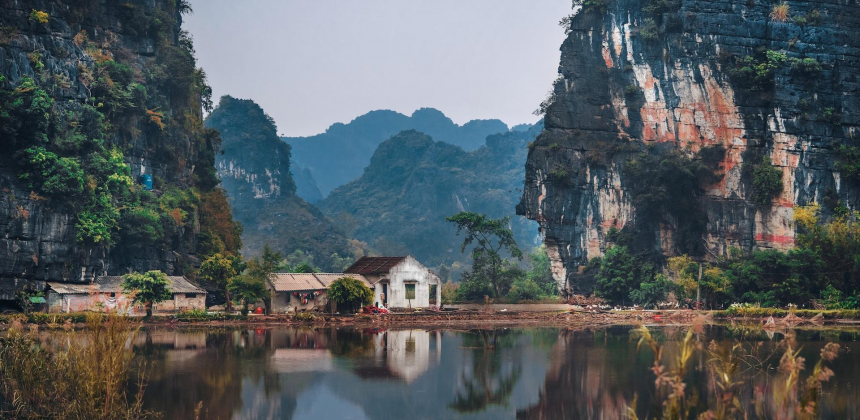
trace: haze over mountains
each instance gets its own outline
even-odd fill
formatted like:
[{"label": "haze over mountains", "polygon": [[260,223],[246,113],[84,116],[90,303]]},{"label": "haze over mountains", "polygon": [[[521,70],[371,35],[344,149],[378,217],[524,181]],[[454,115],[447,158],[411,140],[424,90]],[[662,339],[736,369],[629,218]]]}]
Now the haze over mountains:
[{"label": "haze over mountains", "polygon": [[446,266],[454,271],[468,263],[469,258],[460,252],[461,237],[456,237],[456,229],[444,219],[460,211],[471,211],[485,214],[493,218],[511,217],[511,227],[518,242],[525,250],[538,245],[537,224],[513,213],[521,195],[528,145],[542,129],[541,123],[526,130],[495,134],[486,138],[485,145],[474,151],[465,151],[461,148],[435,139],[416,130],[403,131],[379,145],[363,175],[358,179],[336,189],[325,199],[318,204],[327,215],[350,236],[364,242],[382,254],[391,255],[411,254],[429,266]]},{"label": "haze over mountains", "polygon": [[[508,126],[500,120],[473,120],[461,125],[456,124],[440,111],[432,108],[421,108],[409,116],[391,110],[376,110],[360,116],[348,123],[334,123],[323,133],[308,137],[281,137],[292,146],[294,175],[297,180],[299,195],[310,202],[315,202],[326,196],[337,187],[359,178],[380,143],[404,130],[417,130],[430,136],[435,140],[458,146],[469,152],[482,146],[488,135],[509,132]],[[305,174],[297,175],[307,169],[316,185],[312,185]],[[315,192],[318,188],[320,195]]]},{"label": "haze over mountains", "polygon": [[[514,214],[516,203],[521,195],[528,145],[542,129],[542,124],[517,126],[512,132],[499,120],[475,121],[459,126],[435,109],[420,109],[410,117],[391,111],[374,111],[357,118],[349,124],[335,124],[325,133],[301,140],[296,148],[278,139],[274,122],[255,102],[225,96],[206,121],[207,126],[220,130],[223,141],[222,153],[217,158],[218,173],[229,197],[234,217],[243,224],[243,253],[247,256],[257,255],[267,243],[284,255],[299,251],[313,256],[315,264],[325,270],[337,270],[344,259],[367,253],[401,255],[412,254],[428,265],[456,273],[468,264],[469,257],[458,250],[461,239],[445,218],[461,211],[476,211],[496,218],[509,217],[517,239],[525,249],[537,245],[537,224]],[[335,168],[347,168],[357,174],[339,185],[352,172],[342,172],[326,179],[330,194],[324,200],[314,181],[315,175],[326,176]],[[317,162],[316,171],[294,165],[298,148],[304,149],[304,161]],[[397,131],[408,125],[416,125],[459,144],[450,144],[418,130]],[[303,198],[303,194],[321,200],[314,204]]]}]

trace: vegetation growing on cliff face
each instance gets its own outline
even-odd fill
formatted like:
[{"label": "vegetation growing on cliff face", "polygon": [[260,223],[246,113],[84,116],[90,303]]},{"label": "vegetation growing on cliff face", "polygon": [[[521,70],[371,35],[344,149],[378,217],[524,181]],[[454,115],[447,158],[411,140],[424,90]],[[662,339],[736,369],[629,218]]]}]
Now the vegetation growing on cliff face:
[{"label": "vegetation growing on cliff face", "polygon": [[786,53],[770,50],[759,50],[755,56],[747,56],[734,60],[734,67],[729,69],[729,74],[734,83],[747,91],[754,92],[769,92],[773,90],[774,84],[774,75],[776,70],[781,67],[787,58]]},{"label": "vegetation growing on cliff face", "polygon": [[719,180],[719,163],[726,151],[719,146],[703,149],[699,159],[694,159],[676,151],[668,150],[642,154],[626,162],[624,169],[629,189],[636,212],[635,237],[653,231],[660,222],[675,225],[675,243],[680,253],[702,253],[702,236],[706,227],[707,219],[699,200],[706,186]]},{"label": "vegetation growing on cliff face", "polygon": [[760,163],[753,165],[751,170],[752,176],[752,192],[751,197],[753,202],[757,205],[762,207],[769,205],[783,191],[782,172],[779,168],[775,167],[768,156],[764,156]]},{"label": "vegetation growing on cliff face", "polygon": [[[237,228],[227,216],[226,226],[202,225],[199,231],[196,224],[204,219],[223,218],[224,208],[200,206],[218,192],[218,181],[214,174],[214,154],[220,141],[217,132],[205,130],[201,125],[202,108],[211,108],[211,91],[206,84],[205,73],[196,67],[192,42],[186,33],[178,33],[178,13],[190,11],[184,3],[165,2],[153,7],[138,7],[132,15],[126,15],[124,9],[137,6],[108,3],[100,10],[123,21],[123,33],[106,28],[91,32],[82,29],[67,43],[78,51],[69,51],[66,43],[38,44],[28,56],[33,76],[10,80],[0,74],[0,130],[4,138],[0,151],[23,184],[32,191],[31,197],[54,211],[74,215],[75,238],[80,246],[107,246],[120,267],[146,251],[156,254],[166,249],[176,250],[182,268],[186,255],[204,256],[211,250],[198,247],[198,235],[223,244],[225,252],[236,252],[241,244],[232,239]],[[34,9],[29,18],[40,25],[68,24],[80,21],[87,14],[101,18],[94,5],[82,4],[58,11],[53,17]],[[146,191],[132,174],[130,162],[141,162],[156,179],[156,191]],[[132,34],[153,42],[153,56],[142,57],[129,49],[128,36]],[[11,51],[18,47],[4,37],[0,46]],[[70,81],[64,69],[74,68],[78,78]],[[34,35],[23,30],[15,36]]]},{"label": "vegetation growing on cliff face", "polygon": [[842,178],[855,184],[860,182],[860,148],[854,146],[840,145],[836,150],[836,160],[835,169],[839,171]]}]

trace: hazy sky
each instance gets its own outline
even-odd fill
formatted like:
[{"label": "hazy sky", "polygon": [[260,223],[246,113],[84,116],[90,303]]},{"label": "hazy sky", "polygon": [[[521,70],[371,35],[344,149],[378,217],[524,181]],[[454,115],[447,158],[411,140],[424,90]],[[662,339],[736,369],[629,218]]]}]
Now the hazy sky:
[{"label": "hazy sky", "polygon": [[199,63],[206,71],[216,99],[225,94],[256,101],[277,121],[279,134],[294,136],[321,133],[333,122],[346,122],[373,109],[391,109],[408,114],[421,107],[436,107],[460,125],[472,119],[498,118],[510,125],[538,120],[531,114],[545,96],[557,74],[563,31],[556,23],[571,10],[571,0],[192,0],[194,13],[186,18],[185,28],[193,34]]}]

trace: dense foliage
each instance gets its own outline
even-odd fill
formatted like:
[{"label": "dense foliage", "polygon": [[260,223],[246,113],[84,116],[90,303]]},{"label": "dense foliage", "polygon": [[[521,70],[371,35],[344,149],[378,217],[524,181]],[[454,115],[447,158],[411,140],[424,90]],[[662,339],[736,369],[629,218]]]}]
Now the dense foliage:
[{"label": "dense foliage", "polygon": [[782,170],[774,166],[768,156],[764,156],[759,163],[752,165],[751,171],[752,177],[752,185],[751,200],[758,206],[764,207],[770,205],[773,200],[783,191],[782,174]]},{"label": "dense foliage", "polygon": [[795,222],[797,226],[796,248],[785,252],[776,250],[757,250],[747,253],[734,249],[729,257],[712,262],[702,262],[685,255],[668,259],[667,265],[673,281],[667,282],[648,260],[631,254],[624,246],[612,246],[602,258],[595,259],[593,265],[597,279],[596,293],[613,303],[651,304],[666,300],[671,292],[681,302],[694,301],[698,296],[707,308],[724,308],[733,303],[745,303],[770,307],[780,307],[792,304],[801,307],[836,309],[860,309],[860,265],[856,257],[860,252],[860,227],[857,223],[858,214],[854,212],[833,215],[829,220],[823,220],[818,205],[795,208]]},{"label": "dense foliage", "polygon": [[170,288],[170,282],[166,275],[160,271],[155,270],[144,273],[132,273],[124,275],[122,286],[123,290],[131,294],[134,303],[142,303],[146,308],[146,316],[151,318],[153,305],[173,298]]},{"label": "dense foliage", "polygon": [[209,286],[222,293],[225,301],[225,311],[232,311],[231,289],[229,287],[231,280],[241,273],[245,268],[245,264],[241,256],[237,256],[228,254],[216,253],[205,260],[201,265],[199,272],[199,278]]},{"label": "dense foliage", "polygon": [[328,298],[337,304],[338,311],[344,313],[354,313],[360,308],[370,304],[373,298],[373,291],[360,280],[350,277],[343,277],[332,282],[328,289]]},{"label": "dense foliage", "polygon": [[[190,271],[185,255],[207,256],[215,250],[235,253],[241,245],[236,236],[237,227],[223,207],[203,205],[219,194],[214,167],[214,156],[220,140],[217,132],[204,129],[201,123],[203,108],[211,108],[211,90],[206,84],[206,74],[196,66],[193,44],[187,33],[179,31],[179,14],[191,11],[184,2],[167,1],[154,6],[139,7],[110,2],[97,12],[95,2],[81,2],[73,7],[56,9],[53,15],[33,9],[29,31],[3,26],[4,36],[0,38],[0,46],[13,52],[20,43],[11,42],[20,36],[71,27],[87,18],[118,18],[123,29],[121,33],[105,28],[75,32],[71,42],[37,43],[28,54],[30,68],[13,75],[0,75],[0,165],[15,173],[22,186],[32,191],[29,198],[54,211],[73,215],[75,240],[83,247],[108,247],[119,266],[129,265],[144,252],[153,255],[168,249],[178,251],[180,270]],[[143,163],[148,174],[155,175],[155,191],[145,190],[132,172],[131,162]],[[129,49],[128,35],[152,41],[153,55],[140,56]],[[227,219],[223,225],[201,223],[206,219]],[[198,235],[211,240],[198,248]]]},{"label": "dense foliage", "polygon": [[502,293],[501,287],[507,282],[503,277],[510,277],[511,270],[506,268],[502,253],[517,259],[522,259],[522,253],[515,240],[512,231],[508,228],[509,218],[491,219],[485,215],[469,212],[460,212],[445,219],[457,226],[457,234],[464,233],[464,239],[460,248],[462,253],[474,243],[471,253],[473,263],[470,275],[487,280],[492,288],[494,297],[500,297]]},{"label": "dense foliage", "polygon": [[519,263],[522,259],[523,255],[509,227],[509,219],[492,219],[482,214],[467,212],[461,212],[445,219],[457,226],[457,234],[463,233],[465,237],[460,248],[464,254],[469,248],[472,261],[470,268],[463,272],[461,282],[453,288],[443,286],[443,301],[481,301],[491,297],[496,299],[503,298],[513,301],[537,300],[557,294],[557,286],[551,272],[550,261],[544,248],[540,248],[528,255],[529,271],[525,270]]}]

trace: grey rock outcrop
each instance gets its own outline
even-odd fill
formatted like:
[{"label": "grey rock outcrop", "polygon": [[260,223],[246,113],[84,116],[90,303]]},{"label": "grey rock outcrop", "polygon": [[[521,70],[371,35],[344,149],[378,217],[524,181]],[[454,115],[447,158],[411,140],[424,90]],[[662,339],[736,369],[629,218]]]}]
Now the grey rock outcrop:
[{"label": "grey rock outcrop", "polygon": [[[92,98],[83,73],[93,71],[98,62],[76,36],[84,31],[91,40],[135,71],[141,68],[151,68],[164,48],[175,48],[180,42],[181,17],[173,3],[132,0],[125,2],[84,1],[0,0],[0,73],[4,78],[0,87],[15,90],[27,76],[47,90],[54,101],[57,115],[64,115]],[[46,281],[89,282],[97,275],[123,274],[129,271],[161,270],[169,274],[181,274],[185,265],[195,262],[195,252],[198,242],[199,225],[183,228],[177,233],[172,247],[150,247],[131,251],[97,245],[85,245],[76,240],[75,213],[57,199],[47,200],[32,191],[16,170],[17,157],[10,152],[0,155],[0,300],[13,299],[15,291],[25,286],[43,289]],[[213,157],[200,157],[201,149],[211,156],[219,144],[210,144],[208,149],[196,146],[202,124],[170,132],[171,146],[147,135],[148,120],[131,117],[120,121],[105,121],[121,128],[111,131],[104,144],[121,149],[134,179],[143,174],[150,174],[167,186],[189,189],[194,183],[194,177]],[[165,117],[200,114],[201,110],[189,104],[158,108]],[[169,87],[146,84],[144,75],[135,72],[134,76],[153,96],[156,92],[167,96]],[[48,23],[40,23],[30,15],[37,10],[47,12]],[[167,31],[158,33],[148,23],[157,21],[169,27]],[[173,74],[168,77],[186,77],[190,74]],[[6,146],[13,139],[0,139]]]},{"label": "grey rock outcrop", "polygon": [[[529,154],[524,195],[517,212],[540,222],[559,287],[582,292],[579,274],[588,259],[602,255],[609,243],[607,233],[635,222],[637,216],[625,174],[625,162],[640,153],[668,147],[691,157],[707,146],[720,145],[727,151],[720,165],[721,181],[708,186],[699,201],[707,217],[707,227],[702,239],[705,259],[728,255],[729,249],[790,248],[795,244],[794,206],[837,200],[854,210],[858,204],[857,189],[836,170],[836,149],[857,137],[860,112],[860,7],[856,1],[788,1],[790,18],[780,22],[770,17],[772,3],[735,0],[683,0],[655,12],[653,5],[672,3],[629,0],[608,1],[606,8],[579,13],[571,19],[569,35],[561,47],[562,55],[552,103],[546,111],[545,130]],[[767,206],[756,206],[751,199],[751,181],[742,169],[744,163],[767,155],[782,174],[782,193]],[[766,85],[750,89],[751,80],[744,80],[742,60],[746,57],[766,57],[767,51],[785,54]],[[661,224],[650,247],[668,257],[677,254],[672,223]],[[790,66],[792,59],[814,58],[822,67],[812,76]],[[561,167],[570,177],[559,183],[551,174]]]}]

